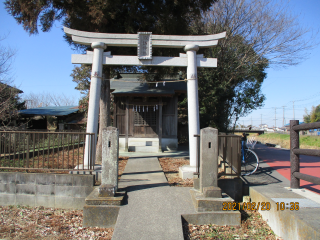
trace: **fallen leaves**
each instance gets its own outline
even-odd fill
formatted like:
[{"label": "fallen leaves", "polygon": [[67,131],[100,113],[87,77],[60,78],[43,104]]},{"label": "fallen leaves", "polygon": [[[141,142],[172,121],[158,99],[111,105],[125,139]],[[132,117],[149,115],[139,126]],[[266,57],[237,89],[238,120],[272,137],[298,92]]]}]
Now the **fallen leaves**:
[{"label": "fallen leaves", "polygon": [[181,179],[179,176],[179,168],[185,165],[189,165],[191,161],[181,158],[159,158],[159,162],[162,168],[170,186],[181,187],[193,187],[193,180],[191,179]]},{"label": "fallen leaves", "polygon": [[194,239],[260,239],[277,240],[281,240],[281,238],[277,237],[273,232],[266,222],[262,219],[261,215],[256,211],[241,210],[241,226],[232,226],[226,225],[222,226],[214,225],[197,225],[189,224],[185,222],[183,225],[185,239],[191,240]]},{"label": "fallen leaves", "polygon": [[83,215],[83,210],[68,210],[37,207],[33,208],[29,207],[4,206],[6,207],[0,207],[0,238],[21,239],[38,239],[42,238],[55,239],[112,239],[113,229],[107,228],[90,227],[86,228],[82,227]]}]

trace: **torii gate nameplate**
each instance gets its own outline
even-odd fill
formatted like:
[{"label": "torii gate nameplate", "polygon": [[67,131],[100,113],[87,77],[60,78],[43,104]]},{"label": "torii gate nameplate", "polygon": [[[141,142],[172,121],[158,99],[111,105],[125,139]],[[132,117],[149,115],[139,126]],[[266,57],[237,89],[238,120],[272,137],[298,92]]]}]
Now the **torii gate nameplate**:
[{"label": "torii gate nameplate", "polygon": [[137,51],[138,59],[152,59],[152,33],[150,32],[138,32],[138,42]]}]

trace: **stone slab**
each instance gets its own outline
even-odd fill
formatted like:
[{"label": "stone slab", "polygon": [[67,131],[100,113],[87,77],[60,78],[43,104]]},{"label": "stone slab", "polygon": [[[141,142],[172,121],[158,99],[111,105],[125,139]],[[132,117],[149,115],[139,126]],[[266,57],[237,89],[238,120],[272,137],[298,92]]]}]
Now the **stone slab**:
[{"label": "stone slab", "polygon": [[16,194],[16,201],[15,205],[20,205],[34,207],[35,205],[35,195],[20,194]]},{"label": "stone slab", "polygon": [[[193,179],[194,175],[194,172],[196,172],[196,167],[194,167],[189,165],[185,165],[181,167],[179,167],[179,177],[183,179]],[[200,186],[200,181],[199,184]]]},{"label": "stone slab", "polygon": [[35,184],[36,180],[36,174],[30,173],[18,173],[20,174],[16,174],[16,184]]},{"label": "stone slab", "polygon": [[221,190],[219,187],[210,186],[212,187],[204,187],[203,189],[203,193],[204,197],[209,198],[207,197],[212,198],[220,198],[222,197]]},{"label": "stone slab", "polygon": [[36,193],[37,195],[41,195],[54,196],[55,194],[55,185],[35,185],[36,187]]},{"label": "stone slab", "polygon": [[[320,209],[317,203],[312,201],[311,202],[302,196],[288,190],[281,186],[273,184],[275,185],[250,187],[250,196],[252,202],[269,202],[272,208],[268,211],[259,211],[263,218],[277,235],[284,239],[320,239],[320,222],[319,224]],[[299,202],[299,211],[292,211],[289,209],[285,209],[282,211],[278,209],[276,203],[280,200],[285,202],[290,201]],[[300,203],[304,206],[305,207],[300,207]]]},{"label": "stone slab", "polygon": [[224,205],[222,204],[229,202],[233,202],[233,199],[229,197],[225,194],[221,195],[224,197],[220,198],[216,198],[204,197],[204,195],[198,191],[194,189],[191,189],[190,192],[192,200],[194,206],[196,211],[199,212],[218,211],[222,211]]},{"label": "stone slab", "polygon": [[5,183],[3,184],[10,183],[15,183],[16,181],[16,173],[8,172],[2,172],[0,175],[0,183]]},{"label": "stone slab", "polygon": [[53,174],[45,173],[41,174],[43,173],[39,173],[37,174],[36,175],[36,184],[39,185],[54,185],[55,183],[55,175]]},{"label": "stone slab", "polygon": [[62,186],[56,185],[55,188],[55,196],[58,197],[73,197],[74,195],[74,187],[70,186]]},{"label": "stone slab", "polygon": [[88,196],[92,191],[93,190],[93,186],[89,187],[83,186],[74,186],[72,187],[73,195],[71,195],[75,198],[84,198]]},{"label": "stone slab", "polygon": [[119,206],[96,205],[95,205],[85,205],[83,208],[83,227],[97,227],[108,228],[112,228],[115,226],[118,216],[120,208]]},{"label": "stone slab", "polygon": [[83,186],[90,187],[94,186],[95,180],[95,176],[92,174],[83,174],[81,175],[73,175],[73,186]]},{"label": "stone slab", "polygon": [[55,206],[55,197],[53,196],[45,196],[37,195],[35,198],[35,205],[38,206],[42,206],[48,208],[54,208]]},{"label": "stone slab", "polygon": [[0,183],[0,193],[11,194],[15,194],[16,192],[16,184],[14,183]]},{"label": "stone slab", "polygon": [[16,194],[22,194],[35,195],[36,193],[36,185],[32,184],[16,184]]},{"label": "stone slab", "polygon": [[5,205],[3,206],[10,205],[15,205],[16,201],[16,194],[7,194],[1,193],[0,196],[0,205]]},{"label": "stone slab", "polygon": [[122,205],[124,197],[126,196],[126,192],[125,191],[121,192],[117,192],[115,197],[99,197],[98,188],[96,187],[85,200],[86,204],[89,205],[116,205],[118,206]]},{"label": "stone slab", "polygon": [[56,175],[55,184],[57,186],[72,186],[73,184],[73,176],[75,175],[71,174],[58,174]]},{"label": "stone slab", "polygon": [[183,214],[182,217],[187,223],[191,224],[200,225],[211,224],[215,224],[220,226],[224,225],[239,226],[241,225],[241,215],[239,211],[226,211],[228,212],[222,211],[216,211],[214,212],[205,212],[194,214]]}]

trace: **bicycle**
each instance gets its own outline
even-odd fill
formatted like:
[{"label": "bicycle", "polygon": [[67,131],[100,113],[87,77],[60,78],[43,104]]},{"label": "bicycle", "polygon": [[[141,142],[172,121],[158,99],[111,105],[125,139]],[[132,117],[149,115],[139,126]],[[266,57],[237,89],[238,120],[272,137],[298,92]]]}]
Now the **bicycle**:
[{"label": "bicycle", "polygon": [[250,175],[254,173],[255,173],[259,166],[259,159],[256,153],[249,148],[245,148],[245,141],[242,141],[241,152],[241,175],[244,176]]}]

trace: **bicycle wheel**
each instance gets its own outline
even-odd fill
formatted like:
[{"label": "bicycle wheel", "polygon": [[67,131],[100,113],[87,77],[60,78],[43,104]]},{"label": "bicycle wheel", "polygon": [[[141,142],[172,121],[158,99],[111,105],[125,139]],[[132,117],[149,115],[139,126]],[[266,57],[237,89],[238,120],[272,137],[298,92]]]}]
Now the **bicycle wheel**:
[{"label": "bicycle wheel", "polygon": [[245,176],[248,175],[252,174],[258,169],[259,163],[259,159],[255,152],[249,149],[245,149],[244,152],[244,161],[241,159],[242,160],[241,165],[241,175]]}]

